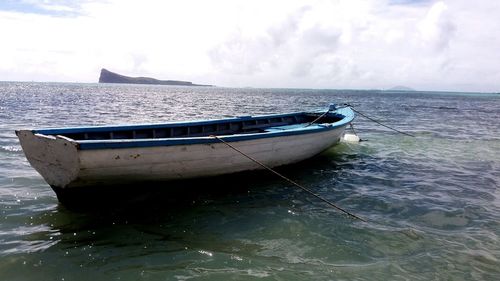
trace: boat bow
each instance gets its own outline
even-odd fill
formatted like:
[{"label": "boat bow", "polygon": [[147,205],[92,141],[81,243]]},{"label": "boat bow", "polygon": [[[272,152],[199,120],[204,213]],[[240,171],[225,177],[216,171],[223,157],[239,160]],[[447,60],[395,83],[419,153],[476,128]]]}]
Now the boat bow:
[{"label": "boat bow", "polygon": [[78,153],[78,144],[75,142],[63,136],[53,136],[33,133],[31,130],[20,130],[16,132],[24,152],[29,162],[42,176],[49,185],[62,187],[67,185],[76,179],[80,169]]}]

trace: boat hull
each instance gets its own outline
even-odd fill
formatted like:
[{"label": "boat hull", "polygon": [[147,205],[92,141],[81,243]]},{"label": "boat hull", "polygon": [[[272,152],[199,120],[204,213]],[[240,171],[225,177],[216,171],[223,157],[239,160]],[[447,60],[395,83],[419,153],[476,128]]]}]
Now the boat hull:
[{"label": "boat hull", "polygon": [[[94,204],[108,193],[112,198],[126,194],[128,189],[134,192],[155,185],[153,182],[175,181],[202,178],[261,169],[251,158],[269,167],[276,167],[295,163],[309,158],[336,144],[346,128],[354,118],[354,112],[348,107],[337,107],[333,104],[328,111],[301,112],[255,116],[242,116],[217,120],[207,120],[150,124],[139,124],[83,127],[47,128],[15,131],[28,161],[41,175],[56,193],[60,202],[71,207],[89,202]],[[173,191],[174,183],[170,182],[168,190]]]},{"label": "boat hull", "polygon": [[[90,186],[113,185],[137,182],[152,181],[165,181],[214,176],[245,171],[260,169],[261,167],[222,142],[195,144],[98,149],[80,149],[78,144],[61,136],[47,136],[36,134],[31,131],[17,131],[22,146],[27,158],[30,163],[58,193],[65,190]],[[246,154],[270,167],[280,166],[295,163],[311,157],[327,149],[338,142],[345,128],[345,125],[322,131],[305,134],[280,136],[269,138],[260,138],[231,142],[232,145]]]}]

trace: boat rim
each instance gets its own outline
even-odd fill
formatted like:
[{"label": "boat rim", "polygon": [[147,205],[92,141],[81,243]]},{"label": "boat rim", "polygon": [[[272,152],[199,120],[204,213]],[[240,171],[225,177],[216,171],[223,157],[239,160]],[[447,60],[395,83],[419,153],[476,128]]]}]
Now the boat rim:
[{"label": "boat rim", "polygon": [[[182,121],[165,123],[124,125],[123,126],[115,125],[60,128],[46,128],[30,130],[33,134],[43,137],[49,137],[62,138],[76,144],[79,150],[111,149],[143,147],[166,146],[219,143],[219,140],[211,136],[177,137],[130,139],[111,139],[89,140],[77,140],[63,136],[66,134],[85,131],[86,132],[101,132],[111,130],[127,128],[127,130],[142,129],[151,129],[160,128],[164,126],[182,126],[205,125],[216,124],[220,122],[235,122],[263,118],[292,116],[297,114],[320,113],[325,113],[325,111],[317,111],[297,112],[293,113],[250,116],[242,116],[234,118],[220,119],[197,121]],[[233,142],[289,136],[318,133],[337,129],[350,123],[354,118],[354,112],[348,107],[343,108],[338,108],[329,114],[340,115],[344,117],[336,122],[328,123],[321,123],[309,125],[299,124],[284,126],[269,127],[264,132],[248,133],[242,133],[227,135],[216,135],[228,142]]]}]

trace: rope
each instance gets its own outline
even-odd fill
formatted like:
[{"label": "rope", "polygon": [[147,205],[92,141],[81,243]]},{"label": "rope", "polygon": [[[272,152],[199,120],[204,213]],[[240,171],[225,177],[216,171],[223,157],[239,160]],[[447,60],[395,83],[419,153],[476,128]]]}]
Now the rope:
[{"label": "rope", "polygon": [[401,131],[397,129],[393,128],[378,121],[364,114],[353,108],[354,107],[350,105],[346,105],[348,106],[355,112],[364,117],[382,126],[397,132],[401,134],[403,134],[411,137],[415,137],[414,135],[404,132]]},{"label": "rope", "polygon": [[354,134],[354,135],[358,136],[358,134],[356,132],[352,123],[349,123],[350,127],[350,128]]},{"label": "rope", "polygon": [[361,139],[354,128],[353,124],[351,123],[349,123],[351,131],[352,131],[354,135],[358,137],[360,142],[362,141],[366,141],[365,139]]},{"label": "rope", "polygon": [[330,108],[329,110],[325,112],[321,115],[305,126],[305,127],[309,127],[310,126],[319,120],[323,117],[330,112]]},{"label": "rope", "polygon": [[359,217],[338,206],[324,198],[316,194],[307,188],[301,185],[279,173],[261,162],[246,154],[232,145],[217,136],[213,135],[209,137],[213,137],[229,147],[247,158],[274,174],[290,183],[300,188],[304,191],[329,205],[334,208],[344,213],[353,218],[366,222],[363,218]]}]

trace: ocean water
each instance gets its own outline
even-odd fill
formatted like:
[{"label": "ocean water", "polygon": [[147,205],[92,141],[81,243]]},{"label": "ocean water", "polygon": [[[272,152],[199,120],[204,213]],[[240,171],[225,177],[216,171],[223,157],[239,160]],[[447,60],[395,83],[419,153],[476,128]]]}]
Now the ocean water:
[{"label": "ocean water", "polygon": [[[2,82],[0,88],[0,280],[351,280],[500,280],[500,95],[475,93],[396,92],[338,90],[278,89],[245,89],[118,85]],[[159,122],[175,120],[189,120],[326,108],[330,102],[348,103],[361,112],[398,129],[413,134],[414,138],[396,133],[358,116],[353,124],[364,141],[358,144],[340,144],[305,162],[280,169],[281,173],[301,183],[320,195],[367,220],[363,222],[351,219],[265,171],[182,183],[176,192],[169,192],[169,183],[159,183],[155,191],[139,192],[134,200],[126,203],[110,201],[108,205],[82,210],[72,210],[58,204],[55,194],[26,160],[14,133],[14,129],[64,126]]]}]

